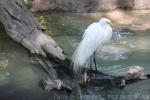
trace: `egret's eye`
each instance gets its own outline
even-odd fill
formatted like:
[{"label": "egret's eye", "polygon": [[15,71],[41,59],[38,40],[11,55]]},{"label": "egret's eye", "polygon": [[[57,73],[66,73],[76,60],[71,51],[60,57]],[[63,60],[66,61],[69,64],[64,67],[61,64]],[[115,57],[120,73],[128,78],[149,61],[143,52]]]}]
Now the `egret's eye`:
[{"label": "egret's eye", "polygon": [[105,22],[108,24],[110,24],[110,22]]}]

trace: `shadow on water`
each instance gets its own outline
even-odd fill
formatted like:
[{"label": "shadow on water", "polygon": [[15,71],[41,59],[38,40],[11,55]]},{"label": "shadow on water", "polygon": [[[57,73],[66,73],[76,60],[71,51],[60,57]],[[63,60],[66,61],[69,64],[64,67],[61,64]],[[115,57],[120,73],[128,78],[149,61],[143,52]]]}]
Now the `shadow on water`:
[{"label": "shadow on water", "polygon": [[[149,80],[141,81],[131,84],[127,86],[123,89],[119,89],[112,86],[104,88],[104,86],[92,86],[88,88],[84,88],[80,89],[77,85],[73,93],[68,97],[65,92],[47,91],[43,91],[39,86],[39,80],[46,77],[45,72],[39,68],[40,66],[31,65],[28,57],[27,52],[23,47],[10,39],[6,34],[3,27],[0,33],[0,61],[9,60],[5,67],[0,68],[0,100],[8,100],[12,99],[17,100],[65,100],[69,99],[72,100],[97,100],[101,99],[106,100],[136,100],[140,98],[140,100],[149,100],[144,96],[149,96],[150,91]],[[118,41],[112,42],[103,48],[101,53],[98,52],[97,57],[99,66],[102,66],[98,68],[108,73],[115,73],[119,72],[119,69],[123,69],[125,67],[138,65],[144,67],[146,73],[150,73],[150,45],[149,38],[150,40],[149,30],[146,30],[139,34],[134,33],[131,35],[125,35],[124,38]],[[78,14],[56,13],[52,13],[50,14],[44,14],[47,18],[51,30],[54,34],[53,36],[58,43],[63,47],[66,54],[70,57],[77,46],[86,27],[91,23],[97,21],[85,15]]]}]

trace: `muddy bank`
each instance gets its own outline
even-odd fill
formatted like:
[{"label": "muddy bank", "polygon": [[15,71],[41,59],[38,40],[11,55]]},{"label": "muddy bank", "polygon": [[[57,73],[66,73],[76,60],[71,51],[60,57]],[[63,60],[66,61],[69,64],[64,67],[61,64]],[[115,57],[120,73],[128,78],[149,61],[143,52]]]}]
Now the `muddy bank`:
[{"label": "muddy bank", "polygon": [[107,11],[113,10],[119,8],[126,10],[137,9],[150,9],[150,0],[34,0],[33,5],[33,9],[31,10],[35,11],[39,11],[54,10],[59,10],[67,12],[91,12],[104,11],[108,10]]}]

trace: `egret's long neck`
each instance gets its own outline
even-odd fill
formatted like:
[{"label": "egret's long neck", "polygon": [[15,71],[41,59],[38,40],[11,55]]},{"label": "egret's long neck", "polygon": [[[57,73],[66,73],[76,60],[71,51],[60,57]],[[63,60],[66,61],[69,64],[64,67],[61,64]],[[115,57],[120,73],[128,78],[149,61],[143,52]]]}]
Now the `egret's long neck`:
[{"label": "egret's long neck", "polygon": [[112,29],[109,24],[100,22],[99,23],[104,30],[110,32],[112,31]]}]

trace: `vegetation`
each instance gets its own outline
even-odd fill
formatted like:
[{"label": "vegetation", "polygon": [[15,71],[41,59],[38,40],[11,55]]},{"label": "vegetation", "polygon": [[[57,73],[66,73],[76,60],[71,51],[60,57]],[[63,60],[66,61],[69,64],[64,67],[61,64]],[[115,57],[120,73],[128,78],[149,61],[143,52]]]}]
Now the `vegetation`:
[{"label": "vegetation", "polygon": [[37,19],[41,27],[45,32],[46,30],[46,33],[50,34],[48,35],[53,35],[53,33],[48,26],[49,26],[49,22],[48,24],[47,19],[45,16],[38,16]]},{"label": "vegetation", "polygon": [[32,7],[32,4],[33,0],[28,0],[28,3],[26,3],[26,7],[31,11]]},{"label": "vegetation", "polygon": [[8,60],[6,58],[5,60],[1,60],[0,63],[0,69],[5,69],[8,65]]}]

